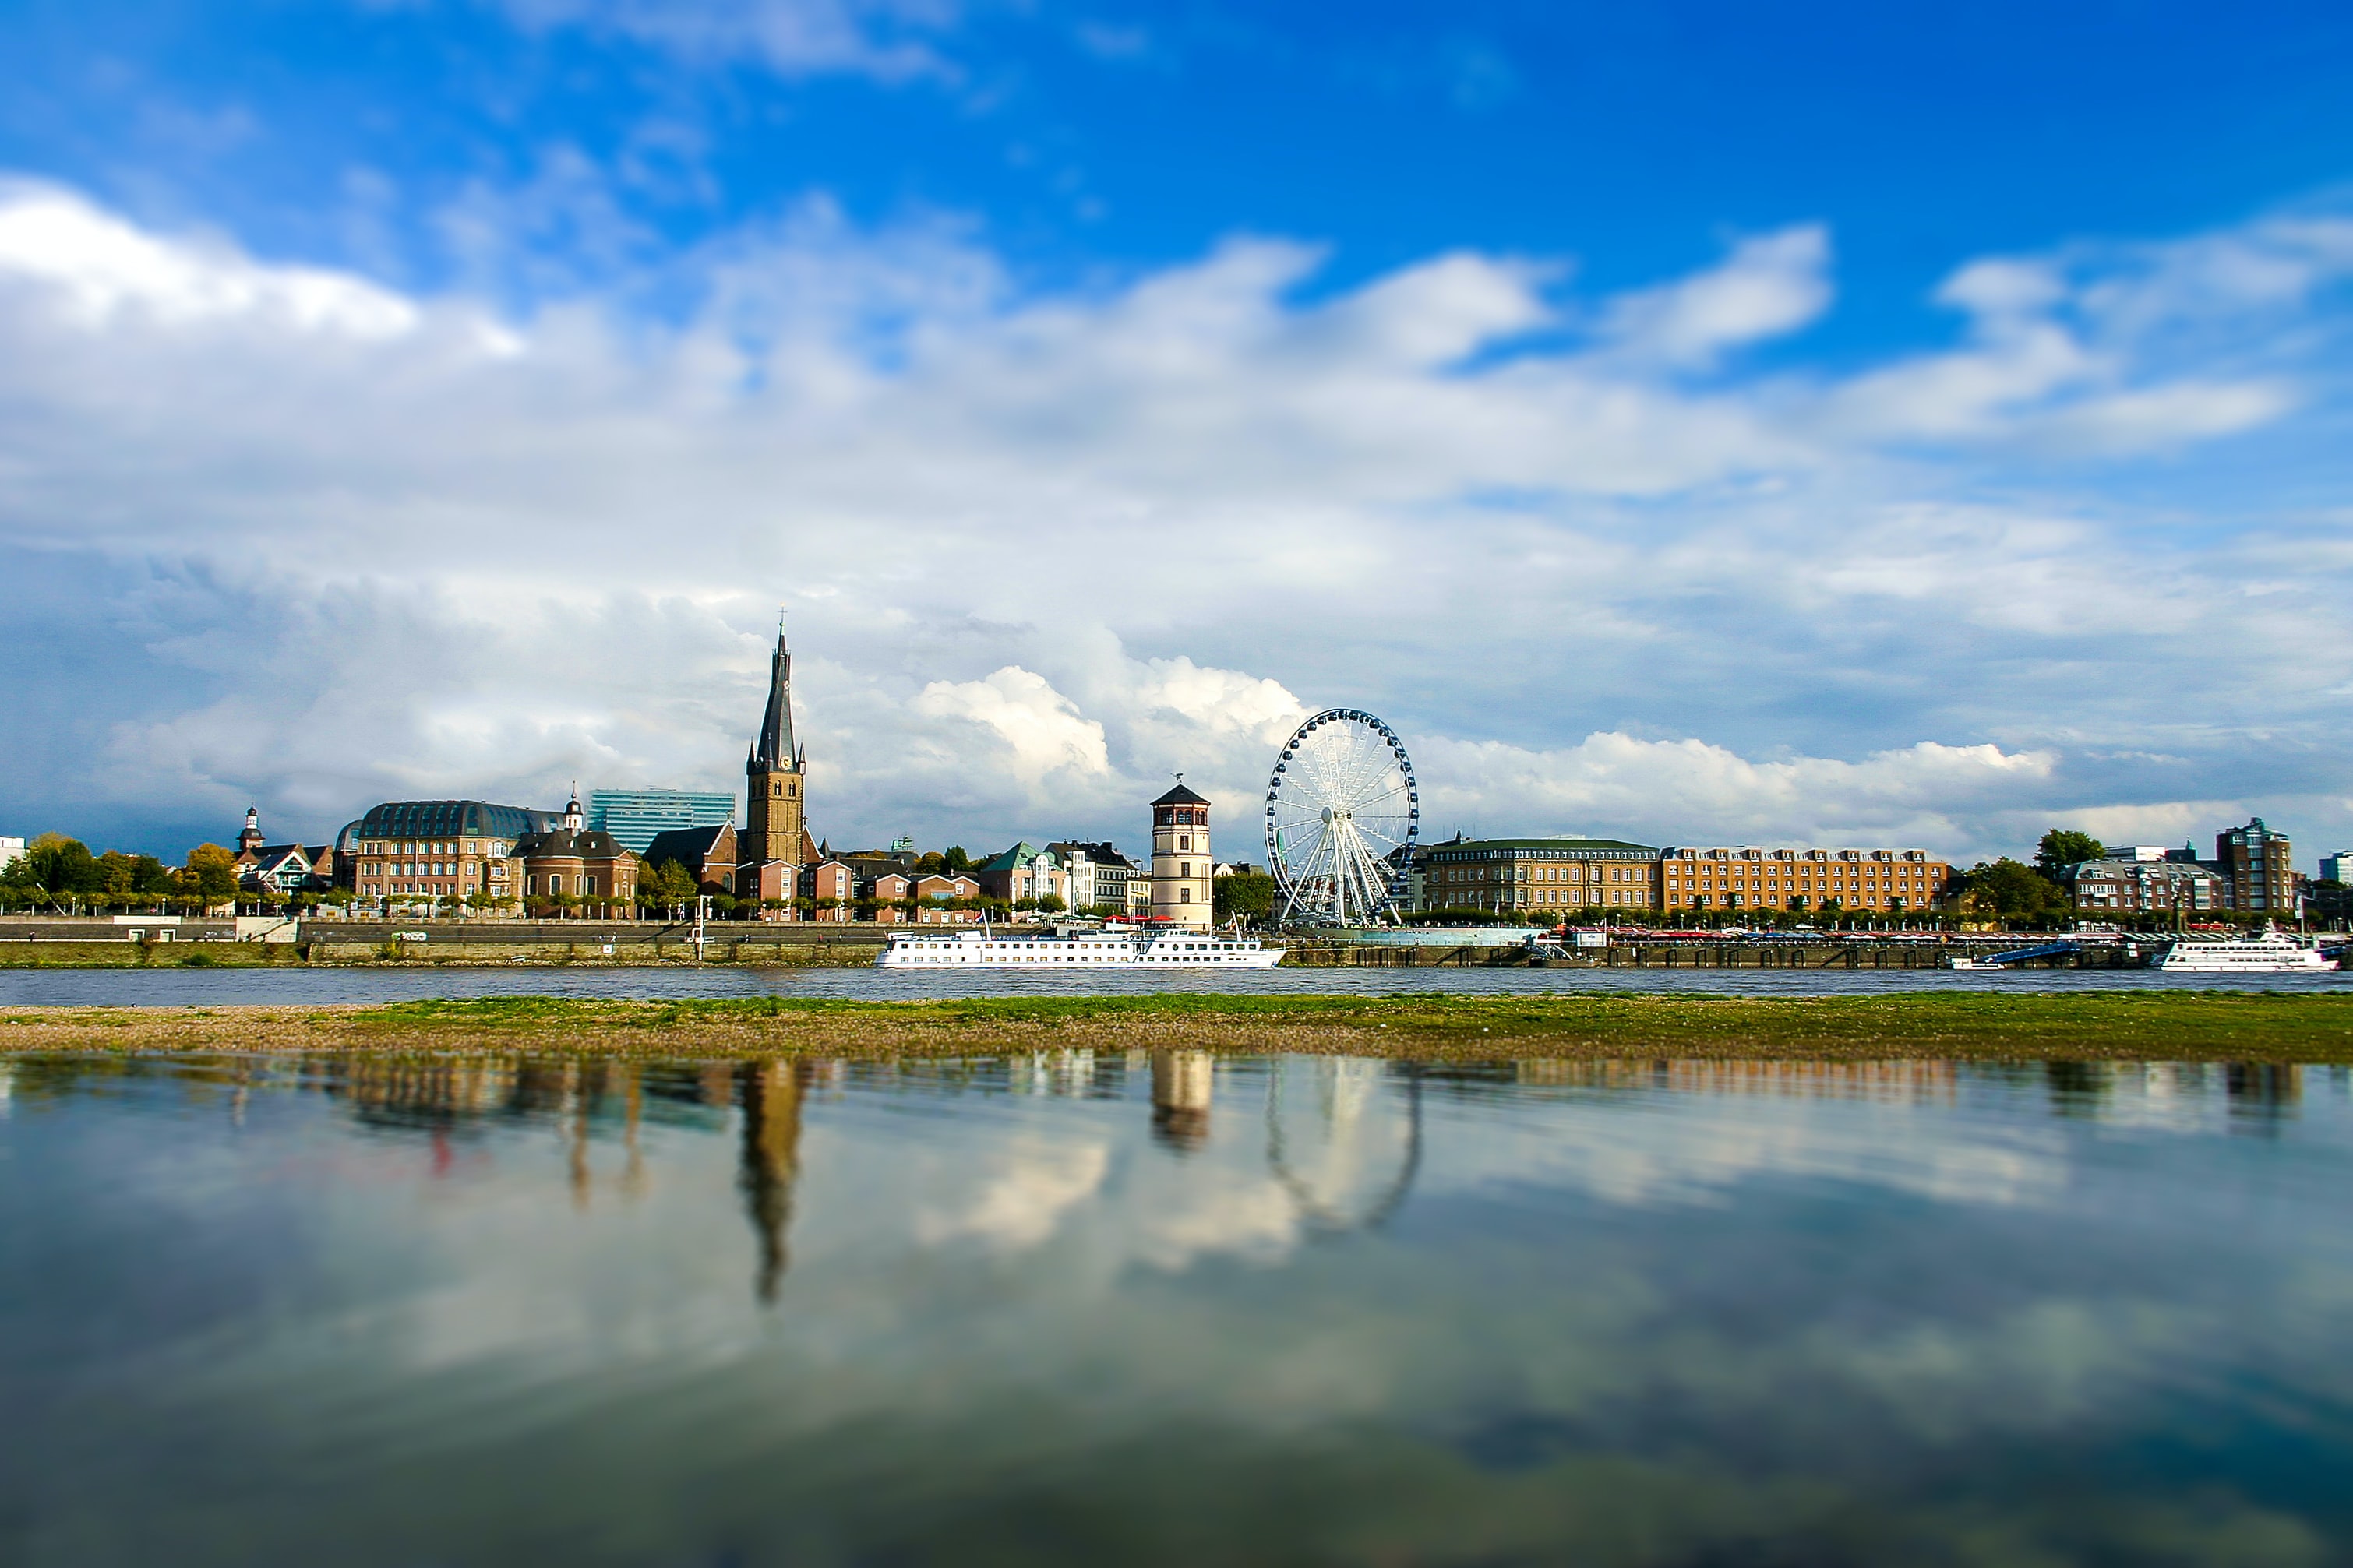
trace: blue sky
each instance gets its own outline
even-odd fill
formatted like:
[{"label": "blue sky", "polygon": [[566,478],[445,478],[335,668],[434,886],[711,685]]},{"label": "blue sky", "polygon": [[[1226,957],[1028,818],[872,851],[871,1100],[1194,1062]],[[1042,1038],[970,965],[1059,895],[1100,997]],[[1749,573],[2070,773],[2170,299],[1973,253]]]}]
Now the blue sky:
[{"label": "blue sky", "polygon": [[284,831],[316,837],[386,795],[465,794],[536,802],[583,783],[729,784],[778,603],[793,606],[821,826],[839,841],[1134,836],[1137,795],[1176,766],[1245,802],[1298,711],[1344,700],[1382,710],[1417,744],[1440,830],[1588,831],[1668,841],[1915,840],[1962,858],[2020,847],[2049,821],[2176,843],[2259,810],[2298,834],[2300,864],[2353,839],[2347,322],[2353,279],[2353,16],[2341,6],[1101,5],[829,0],[12,5],[0,31],[0,554],[35,718],[0,770],[0,831],[61,829],[175,855],[255,799]]}]

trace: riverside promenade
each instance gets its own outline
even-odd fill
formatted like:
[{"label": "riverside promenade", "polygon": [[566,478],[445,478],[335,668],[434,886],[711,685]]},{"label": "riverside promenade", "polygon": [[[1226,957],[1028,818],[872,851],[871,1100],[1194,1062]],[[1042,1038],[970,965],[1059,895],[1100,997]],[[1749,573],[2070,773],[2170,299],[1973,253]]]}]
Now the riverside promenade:
[{"label": "riverside promenade", "polygon": [[[149,918],[0,919],[0,967],[118,967],[305,965],[491,966],[514,964],[849,967],[871,964],[892,929],[863,922],[679,921],[377,921]],[[1952,955],[1979,958],[2050,940],[2033,933],[1947,933],[1932,937],[1866,932],[1792,939],[1767,935],[1711,940],[1620,932],[1600,948],[1497,942],[1489,933],[1432,930],[1417,942],[1269,937],[1292,968],[1383,968],[1727,969],[1847,972],[1937,969]],[[2126,969],[2144,966],[2161,939],[2088,934],[2073,939],[2077,950],[2023,961],[2021,968]],[[1026,934],[1044,928],[1000,925],[997,931]]]}]

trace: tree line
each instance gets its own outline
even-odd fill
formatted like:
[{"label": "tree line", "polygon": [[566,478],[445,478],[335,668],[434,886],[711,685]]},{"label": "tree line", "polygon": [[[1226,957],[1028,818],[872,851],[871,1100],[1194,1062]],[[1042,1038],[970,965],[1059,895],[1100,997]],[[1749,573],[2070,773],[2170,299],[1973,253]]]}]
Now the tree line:
[{"label": "tree line", "polygon": [[154,856],[110,850],[94,856],[83,842],[55,832],[38,836],[0,872],[0,907],[30,910],[53,910],[63,914],[78,909],[150,909],[161,906],[189,912],[237,900],[240,895],[235,851],[210,842],[192,849],[182,867],[169,867]]}]

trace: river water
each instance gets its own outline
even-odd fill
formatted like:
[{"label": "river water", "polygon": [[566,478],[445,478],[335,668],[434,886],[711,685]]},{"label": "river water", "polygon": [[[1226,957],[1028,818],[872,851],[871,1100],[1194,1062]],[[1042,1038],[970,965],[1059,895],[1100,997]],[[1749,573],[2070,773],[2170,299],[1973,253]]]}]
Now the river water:
[{"label": "river water", "polygon": [[2253,989],[2353,992],[2353,971],[2295,975],[2199,975],[2130,969],[1952,972],[1945,970],[1303,968],[1270,970],[1034,973],[1008,970],[955,973],[849,968],[734,967],[287,968],[184,969],[169,966],[140,970],[0,970],[0,1005],[311,1005],[520,995],[665,999],[782,995],[874,1000],[955,997],[1189,993],[1387,994],[1437,992],[1498,994],[1628,991],[1760,995],[1859,994],[1934,990],[2019,991]]},{"label": "river water", "polygon": [[2353,1555],[2353,1087],[2343,1068],[1528,1064],[1478,1070],[1349,1060],[1059,1054],[945,1065],[631,1064],[496,1058],[0,1060],[0,1561],[14,1564],[1479,1563],[1703,1564],[2322,1563]]}]

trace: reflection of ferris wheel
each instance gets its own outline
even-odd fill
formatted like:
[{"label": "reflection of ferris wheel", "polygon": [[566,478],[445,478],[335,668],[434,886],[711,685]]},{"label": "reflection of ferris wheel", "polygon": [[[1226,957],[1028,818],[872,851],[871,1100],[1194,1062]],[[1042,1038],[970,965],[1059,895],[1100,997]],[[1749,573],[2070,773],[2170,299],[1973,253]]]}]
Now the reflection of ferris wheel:
[{"label": "reflection of ferris wheel", "polygon": [[[1423,1144],[1422,1081],[1419,1069],[1409,1062],[1386,1072],[1378,1063],[1279,1058],[1268,1065],[1266,1119],[1268,1164],[1310,1232],[1336,1235],[1357,1229],[1379,1229],[1404,1203],[1417,1177]],[[1286,1100],[1285,1084],[1304,1079],[1318,1115],[1307,1115],[1297,1096]],[[1403,1099],[1384,1090],[1395,1076],[1405,1079]]]},{"label": "reflection of ferris wheel", "polygon": [[1405,890],[1408,859],[1419,828],[1419,792],[1409,758],[1394,731],[1375,716],[1356,710],[1328,710],[1307,720],[1284,745],[1271,778],[1266,797],[1265,831],[1269,862],[1283,899],[1279,921],[1345,926],[1393,916]]}]

